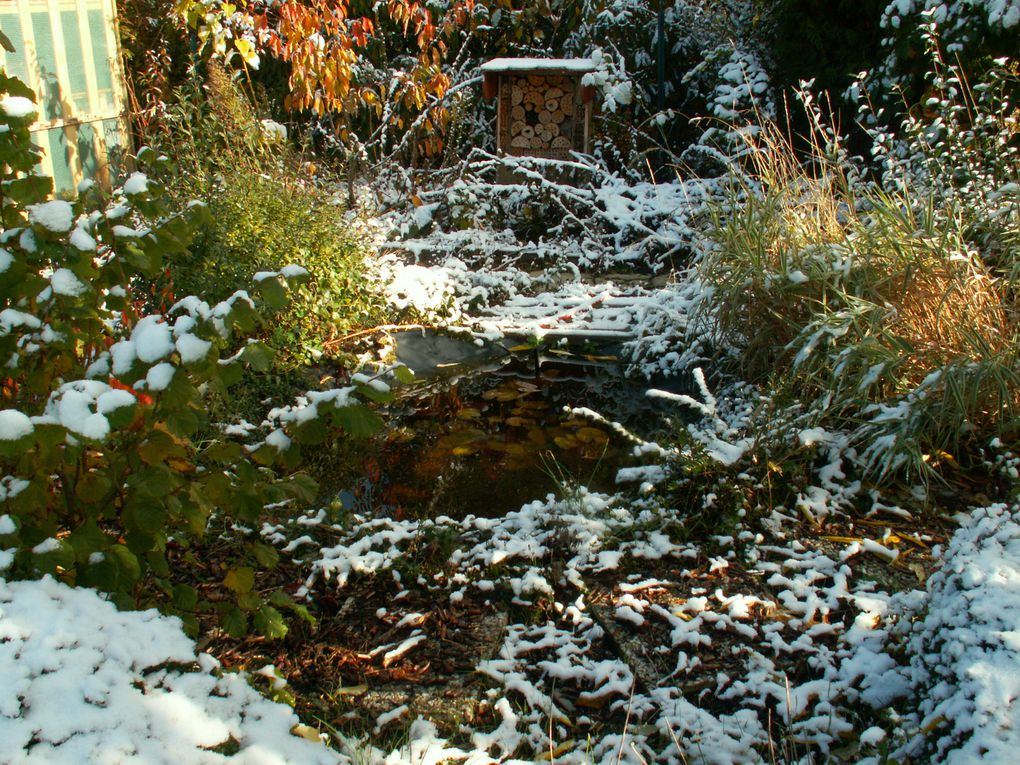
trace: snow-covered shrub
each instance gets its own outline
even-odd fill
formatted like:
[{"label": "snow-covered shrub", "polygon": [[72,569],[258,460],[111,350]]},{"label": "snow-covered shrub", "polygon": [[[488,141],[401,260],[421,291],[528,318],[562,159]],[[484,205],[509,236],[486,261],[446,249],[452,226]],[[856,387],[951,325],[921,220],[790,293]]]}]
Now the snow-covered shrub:
[{"label": "snow-covered shrub", "polygon": [[[226,436],[193,438],[207,423],[208,396],[227,391],[249,367],[268,368],[270,349],[248,337],[268,311],[285,307],[288,288],[307,278],[306,270],[295,266],[255,275],[252,294],[240,290],[212,305],[197,296],[184,297],[161,313],[142,314],[142,298],[132,287],[137,274],[151,279],[163,271],[165,259],[183,251],[209,212],[197,201],[175,213],[155,176],[135,171],[110,200],[86,182],[77,201],[49,200],[53,181],[34,172],[40,159],[27,130],[36,117],[34,94],[19,81],[0,74],[0,153],[3,189],[0,240],[0,361],[4,369],[0,425],[0,568],[17,578],[51,574],[68,583],[86,585],[113,593],[118,604],[152,603],[154,598],[187,614],[213,605],[199,603],[194,588],[173,582],[169,546],[202,535],[213,512],[242,523],[256,521],[268,503],[312,501],[315,483],[301,474],[282,479],[267,466],[293,467],[299,455],[294,441],[319,440],[326,424],[341,423],[357,431],[372,417],[347,388],[313,395],[295,412],[280,412],[279,426],[263,443],[246,445]],[[237,603],[221,602],[223,622],[233,633],[243,632],[250,615],[263,633],[280,634],[286,629],[279,612],[255,592],[251,562],[265,562],[265,551],[250,545],[240,551],[223,584],[237,594]],[[167,159],[143,149],[137,163],[146,170],[166,169]],[[275,604],[290,604],[279,592]]]},{"label": "snow-covered shrub", "polygon": [[[120,612],[108,601],[87,588],[70,588],[46,576],[41,581],[9,582],[0,578],[0,658],[5,680],[0,692],[0,762],[29,764],[40,763],[68,764],[109,762],[188,763],[207,765],[228,762],[275,764],[339,765],[347,759],[316,742],[291,734],[300,721],[289,706],[262,698],[243,674],[223,672],[214,657],[196,652],[194,643],[182,632],[179,620],[150,611]],[[312,729],[296,728],[310,737]]]},{"label": "snow-covered shrub", "polygon": [[930,761],[954,765],[977,762],[1013,763],[1020,743],[1020,723],[1016,703],[1020,673],[1020,654],[1015,638],[1020,625],[1020,506],[998,504],[976,510],[949,542],[941,569],[928,580],[929,601],[926,614],[914,624],[909,640],[911,684],[919,691],[915,724],[918,731],[907,748],[912,759],[923,752]]},{"label": "snow-covered shrub", "polygon": [[911,101],[919,95],[926,71],[927,59],[923,54],[928,46],[928,37],[933,26],[937,29],[946,46],[946,52],[967,69],[985,59],[1001,56],[1015,56],[1017,35],[1020,31],[1020,0],[892,0],[885,8],[879,23],[887,35],[883,41],[886,52],[885,59],[872,78],[882,92],[891,95],[898,89],[906,91]]},{"label": "snow-covered shrub", "polygon": [[[917,196],[939,200],[939,204],[969,210],[972,226],[965,234],[981,251],[984,259],[1003,273],[1017,277],[1020,239],[1020,143],[1015,139],[1020,131],[1020,115],[1016,110],[1014,95],[1019,85],[1015,63],[1004,57],[967,72],[946,62],[941,33],[934,23],[923,29],[931,70],[926,74],[927,94],[921,108],[910,111],[903,119],[900,132],[874,131],[873,157],[881,164],[883,186],[892,189],[909,189]],[[862,103],[863,119],[878,122],[869,102]]]}]

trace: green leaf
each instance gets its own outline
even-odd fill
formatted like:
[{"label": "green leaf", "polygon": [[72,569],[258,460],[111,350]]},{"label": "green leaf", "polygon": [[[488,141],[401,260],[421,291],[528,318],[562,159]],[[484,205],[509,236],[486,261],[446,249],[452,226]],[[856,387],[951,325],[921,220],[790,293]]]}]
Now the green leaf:
[{"label": "green leaf", "polygon": [[231,463],[242,457],[243,449],[240,444],[234,442],[222,441],[216,441],[209,446],[199,455],[202,462]]},{"label": "green leaf", "polygon": [[184,450],[174,439],[172,435],[166,431],[157,428],[152,430],[147,438],[138,448],[138,453],[142,460],[149,465],[159,465],[171,456],[184,456]]},{"label": "green leaf", "polygon": [[237,594],[237,604],[244,612],[250,612],[260,608],[263,602],[261,597],[257,592],[251,591]]},{"label": "green leaf", "polygon": [[277,609],[270,606],[264,606],[255,613],[253,621],[253,626],[258,633],[270,639],[279,639],[286,636],[288,629],[286,622],[283,617]]},{"label": "green leaf", "polygon": [[73,566],[75,559],[75,553],[73,547],[65,540],[57,540],[55,544],[47,545],[53,548],[47,552],[37,553],[33,551],[33,562],[36,569],[43,574],[57,574],[59,569],[67,569]]},{"label": "green leaf", "polygon": [[151,572],[161,577],[169,577],[171,573],[164,549],[154,549],[146,552],[146,561]]},{"label": "green leaf", "polygon": [[185,438],[194,434],[200,428],[200,423],[198,415],[191,408],[175,408],[168,413],[167,418],[167,426],[171,433],[180,437]]},{"label": "green leaf", "polygon": [[368,437],[380,431],[385,424],[380,417],[366,407],[354,405],[335,410],[335,418],[339,425],[345,429],[350,435],[357,437]]},{"label": "green leaf", "polygon": [[411,369],[405,366],[397,366],[392,371],[394,378],[400,383],[406,385],[414,384],[416,382],[416,378]]},{"label": "green leaf", "polygon": [[159,500],[169,495],[179,483],[180,479],[164,464],[153,464],[137,472],[128,479],[127,483],[139,496]]},{"label": "green leaf", "polygon": [[107,559],[113,561],[117,568],[117,578],[120,585],[115,589],[127,589],[135,584],[141,577],[141,566],[136,556],[125,545],[115,544],[106,553]]},{"label": "green leaf", "polygon": [[268,372],[271,368],[274,355],[272,349],[260,342],[255,342],[247,345],[241,353],[240,358],[251,366],[251,368],[258,372]]},{"label": "green leaf", "polygon": [[393,392],[379,390],[369,385],[357,385],[356,389],[359,394],[365,398],[376,403],[383,404],[391,403],[395,398]]},{"label": "green leaf", "polygon": [[259,465],[269,466],[273,465],[279,455],[279,453],[276,448],[267,444],[263,444],[251,454],[251,458]]},{"label": "green leaf", "polygon": [[197,591],[193,587],[183,584],[176,584],[172,590],[172,598],[175,608],[184,611],[194,611],[197,605],[198,597]]},{"label": "green leaf", "polygon": [[282,590],[276,590],[271,595],[269,599],[271,604],[278,607],[287,609],[291,611],[304,621],[314,627],[317,623],[317,619],[313,616],[307,607],[301,604],[295,602],[289,594]]},{"label": "green leaf", "polygon": [[323,443],[327,438],[328,434],[328,430],[325,423],[320,419],[311,419],[306,421],[297,423],[291,426],[292,436],[293,442],[304,445],[313,445]]},{"label": "green leaf", "polygon": [[76,560],[80,562],[87,562],[91,555],[104,550],[111,539],[94,521],[89,520],[71,533],[67,539],[74,551]]},{"label": "green leaf", "polygon": [[308,473],[297,473],[285,479],[284,488],[288,496],[294,498],[298,503],[308,505],[314,502],[318,496],[320,486]]},{"label": "green leaf", "polygon": [[220,623],[222,628],[232,637],[236,639],[244,637],[248,629],[247,618],[243,612],[235,606],[231,605],[223,605],[220,611]]},{"label": "green leaf", "polygon": [[238,567],[230,570],[224,578],[223,583],[226,587],[239,594],[249,592],[253,589],[255,581],[254,571],[248,567]]},{"label": "green leaf", "polygon": [[219,366],[220,373],[219,377],[221,384],[228,388],[236,384],[242,380],[244,375],[244,371],[243,366],[239,363],[234,362],[226,365]]},{"label": "green leaf", "polygon": [[288,301],[286,289],[277,277],[270,277],[261,279],[255,283],[255,290],[270,308],[276,310],[280,310],[286,307]]},{"label": "green leaf", "polygon": [[130,424],[133,420],[137,411],[137,401],[132,403],[104,413],[112,429],[119,429],[125,427]]},{"label": "green leaf", "polygon": [[251,551],[255,559],[260,566],[265,569],[272,569],[277,566],[279,559],[279,552],[272,546],[258,542],[251,545]]},{"label": "green leaf", "polygon": [[94,504],[98,503],[108,496],[112,488],[112,482],[107,475],[97,470],[85,474],[76,484],[75,493],[78,500],[84,504]]}]

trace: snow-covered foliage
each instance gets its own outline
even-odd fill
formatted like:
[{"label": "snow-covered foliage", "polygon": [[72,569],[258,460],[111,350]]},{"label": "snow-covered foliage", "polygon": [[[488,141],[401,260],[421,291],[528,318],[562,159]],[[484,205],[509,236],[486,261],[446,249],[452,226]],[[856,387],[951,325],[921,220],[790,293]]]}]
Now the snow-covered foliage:
[{"label": "snow-covered foliage", "polygon": [[910,665],[908,675],[919,707],[911,723],[920,731],[907,747],[913,753],[922,750],[936,761],[952,765],[975,762],[1004,764],[1014,761],[1020,741],[1020,714],[1015,703],[1020,693],[1016,664],[1020,647],[1016,638],[1020,631],[1020,506],[1001,503],[975,510],[967,516],[943,553],[944,566],[929,579],[927,610],[909,631]]},{"label": "snow-covered foliage", "polygon": [[48,577],[38,581],[10,582],[0,578],[0,663],[5,681],[0,688],[0,760],[9,763],[109,763],[133,761],[151,763],[216,763],[233,761],[265,765],[295,763],[335,764],[347,761],[335,752],[291,733],[300,721],[289,707],[266,700],[242,674],[223,672],[211,655],[197,653],[194,642],[183,633],[179,619],[162,616],[155,611],[123,612],[88,588],[71,588]]}]

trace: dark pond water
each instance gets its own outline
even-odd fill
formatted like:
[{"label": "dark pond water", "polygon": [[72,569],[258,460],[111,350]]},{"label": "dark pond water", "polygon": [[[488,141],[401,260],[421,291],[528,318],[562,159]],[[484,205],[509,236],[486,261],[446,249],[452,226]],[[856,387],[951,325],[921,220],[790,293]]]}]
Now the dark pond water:
[{"label": "dark pond water", "polygon": [[397,402],[389,407],[387,432],[376,439],[363,466],[364,480],[341,494],[345,505],[399,517],[498,516],[551,493],[560,494],[564,485],[585,485],[594,490],[613,491],[617,469],[631,464],[634,443],[609,424],[570,410],[585,407],[645,438],[653,437],[663,423],[662,412],[643,394],[647,384],[625,379],[613,345],[547,348],[477,343],[472,339],[413,330],[396,336],[396,357],[416,373],[418,383],[399,389]]}]

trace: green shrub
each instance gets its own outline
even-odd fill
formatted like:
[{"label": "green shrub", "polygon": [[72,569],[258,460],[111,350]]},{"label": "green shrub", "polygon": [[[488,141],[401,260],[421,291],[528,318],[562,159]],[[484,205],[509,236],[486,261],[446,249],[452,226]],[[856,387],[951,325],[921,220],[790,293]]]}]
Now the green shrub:
[{"label": "green shrub", "polygon": [[[239,545],[226,561],[220,586],[234,593],[234,601],[206,602],[172,570],[175,553],[203,535],[214,514],[233,523],[257,525],[268,503],[308,504],[315,498],[315,483],[295,469],[299,444],[321,440],[336,426],[356,434],[377,427],[378,418],[352,397],[353,388],[322,393],[299,411],[282,412],[275,432],[251,446],[221,434],[197,444],[195,435],[206,427],[209,397],[226,395],[247,368],[268,369],[272,352],[248,336],[260,325],[264,311],[284,308],[287,290],[306,276],[300,268],[266,274],[255,282],[251,294],[238,292],[215,304],[189,296],[159,314],[142,315],[132,284],[138,274],[151,279],[162,272],[164,261],[182,253],[209,210],[195,202],[174,213],[159,182],[140,172],[133,173],[110,202],[88,187],[77,202],[46,201],[53,181],[34,172],[39,158],[27,131],[35,117],[34,94],[20,82],[0,73],[0,214],[0,356],[5,370],[0,396],[0,568],[6,576],[53,575],[68,583],[106,590],[123,606],[158,604],[187,616],[199,611],[218,611],[225,629],[242,634],[250,621],[262,634],[279,635],[287,630],[278,607],[302,611],[283,592],[260,594],[255,588],[255,569],[274,562],[275,552],[254,540]],[[137,160],[144,169],[158,172],[167,161],[144,149]]]},{"label": "green shrub", "polygon": [[356,222],[315,180],[310,169],[281,137],[267,133],[255,118],[250,104],[223,70],[211,67],[206,87],[197,88],[194,83],[178,92],[178,102],[169,123],[174,126],[169,138],[180,171],[172,191],[182,200],[195,197],[207,200],[211,222],[198,232],[188,251],[169,261],[170,287],[174,295],[203,294],[217,299],[245,286],[257,272],[275,271],[292,262],[306,267],[314,276],[300,288],[263,338],[279,350],[278,362],[284,368],[305,364],[318,358],[329,341],[381,320],[383,301],[373,289],[365,265],[367,244]]}]

